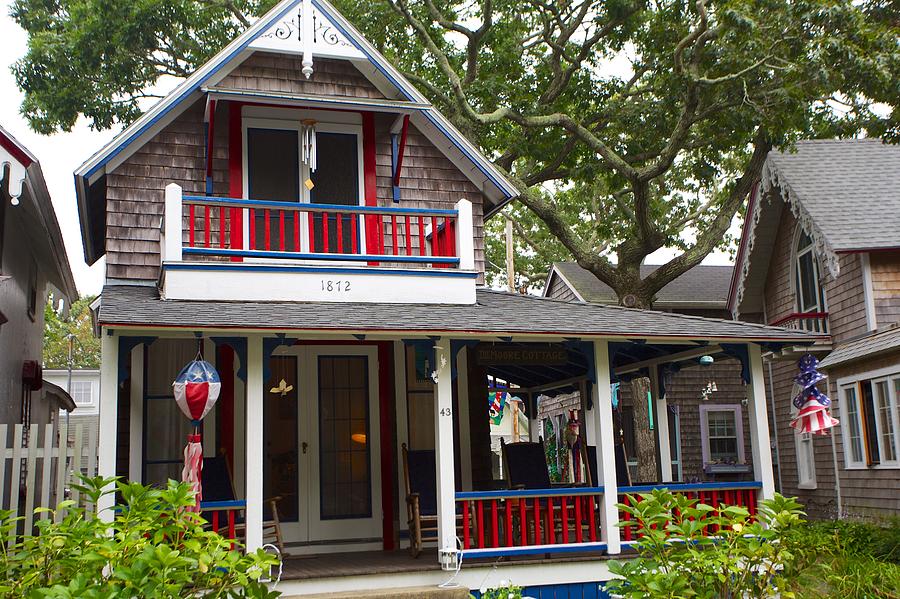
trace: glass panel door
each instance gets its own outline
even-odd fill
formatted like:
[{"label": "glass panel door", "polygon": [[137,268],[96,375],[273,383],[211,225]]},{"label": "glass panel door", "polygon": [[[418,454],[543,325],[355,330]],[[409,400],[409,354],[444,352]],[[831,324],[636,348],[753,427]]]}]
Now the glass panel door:
[{"label": "glass panel door", "polygon": [[[279,518],[286,522],[297,522],[301,506],[301,499],[298,495],[299,478],[298,443],[298,405],[297,356],[272,356],[269,361],[269,376],[264,387],[264,426],[263,497],[267,499],[278,497],[277,505]],[[272,518],[270,514],[265,514],[266,519]],[[266,504],[264,510],[270,509]]]},{"label": "glass panel door", "polygon": [[[248,128],[246,132],[247,154],[247,195],[248,199],[290,202],[300,202],[299,132],[295,129],[259,128]],[[285,219],[283,229],[278,211],[254,210],[254,217],[249,224],[252,228],[253,250],[280,250],[284,231],[284,251],[302,251],[294,242],[294,218],[301,218],[297,212],[284,212]],[[267,223],[266,215],[268,211],[269,218]]]},{"label": "glass panel door", "polygon": [[[355,206],[360,206],[359,161],[359,140],[356,133],[316,132],[316,171],[310,174],[310,180],[313,185],[309,192],[309,201],[313,204],[321,204]],[[343,214],[340,220],[340,243],[338,243],[338,220],[335,214],[328,214],[327,245],[323,236],[324,230],[324,216],[320,213],[314,215],[314,233],[312,237],[314,252],[345,253],[352,253],[352,223],[353,215]],[[359,226],[357,226],[357,243],[359,235]]]}]

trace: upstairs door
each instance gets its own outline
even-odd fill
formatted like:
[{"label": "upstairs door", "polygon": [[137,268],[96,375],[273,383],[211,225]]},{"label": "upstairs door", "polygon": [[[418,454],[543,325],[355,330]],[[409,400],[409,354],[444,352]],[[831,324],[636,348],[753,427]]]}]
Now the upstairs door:
[{"label": "upstairs door", "polygon": [[[308,190],[308,201],[312,204],[323,204],[335,206],[360,206],[363,202],[362,155],[360,127],[353,125],[317,124],[316,145],[317,163],[315,171],[308,174],[308,179],[312,185]],[[314,234],[312,238],[312,252],[352,253],[354,245],[358,249],[363,220],[354,215],[341,213],[324,214],[314,214]]]},{"label": "upstairs door", "polygon": [[[303,201],[301,190],[301,168],[299,160],[299,146],[300,132],[295,124],[276,121],[272,122],[254,121],[245,128],[247,199],[295,203]],[[303,223],[300,213],[289,211],[254,210],[252,219],[244,218],[249,227],[245,247],[255,250],[270,251],[303,251],[305,231],[297,226],[298,240],[294,236],[295,226]]]}]

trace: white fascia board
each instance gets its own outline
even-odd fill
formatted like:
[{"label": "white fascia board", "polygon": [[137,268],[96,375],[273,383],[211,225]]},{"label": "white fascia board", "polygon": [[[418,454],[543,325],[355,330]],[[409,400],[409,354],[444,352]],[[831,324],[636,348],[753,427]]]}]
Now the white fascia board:
[{"label": "white fascia board", "polygon": [[352,109],[363,109],[375,112],[402,113],[406,114],[429,109],[430,105],[389,100],[343,97],[327,97],[277,92],[253,91],[212,87],[205,87],[201,90],[208,93],[211,98],[223,100],[231,100],[235,99],[250,100],[256,103],[283,105],[293,105],[305,107],[337,107]]}]

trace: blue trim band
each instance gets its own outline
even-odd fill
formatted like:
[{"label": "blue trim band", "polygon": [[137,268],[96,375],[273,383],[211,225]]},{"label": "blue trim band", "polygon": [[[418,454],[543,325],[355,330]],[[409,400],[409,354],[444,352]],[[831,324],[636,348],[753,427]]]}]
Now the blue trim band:
[{"label": "blue trim band", "polygon": [[371,262],[389,262],[419,264],[436,264],[457,265],[461,262],[459,258],[451,257],[421,256],[381,255],[357,254],[334,254],[255,250],[243,250],[219,248],[207,248],[187,247],[182,250],[183,255],[216,256],[260,258],[274,258],[279,259],[336,261]]},{"label": "blue trim band", "polygon": [[[384,214],[400,216],[411,215],[458,217],[458,211],[454,209],[398,208],[393,207],[359,206],[324,204],[309,204],[296,202],[255,200],[224,197],[215,197],[191,195],[183,195],[182,200],[186,202],[192,202],[203,205],[227,205],[236,207],[259,208],[266,208],[279,210],[323,212],[329,211],[340,212],[346,216],[356,213],[363,214]],[[312,207],[316,210],[307,210]]]},{"label": "blue trim band", "polygon": [[200,510],[213,510],[233,508],[246,508],[246,500],[226,500],[224,501],[201,501],[200,506]]},{"label": "blue trim band", "polygon": [[228,263],[169,263],[163,265],[163,269],[191,271],[223,271],[298,272],[345,274],[419,276],[453,278],[463,278],[476,279],[479,274],[474,272],[432,269],[413,269],[400,271],[380,268],[336,267],[312,267],[297,265],[242,264]]},{"label": "blue trim band", "polygon": [[458,492],[455,495],[456,500],[470,500],[500,498],[543,497],[563,497],[604,494],[604,487],[564,487],[556,489],[534,489]]},{"label": "blue trim band", "polygon": [[574,553],[606,551],[607,547],[607,543],[584,543],[572,545],[547,545],[528,547],[513,547],[490,549],[475,549],[463,550],[459,552],[462,558],[466,559],[487,558],[495,558],[508,556],[554,554]]},{"label": "blue trim band", "polygon": [[760,489],[762,488],[762,483],[757,481],[747,481],[743,482],[720,482],[668,485],[649,485],[625,487],[618,488],[618,494],[633,493],[647,493],[659,489],[667,489],[674,492],[678,492],[708,490]]}]

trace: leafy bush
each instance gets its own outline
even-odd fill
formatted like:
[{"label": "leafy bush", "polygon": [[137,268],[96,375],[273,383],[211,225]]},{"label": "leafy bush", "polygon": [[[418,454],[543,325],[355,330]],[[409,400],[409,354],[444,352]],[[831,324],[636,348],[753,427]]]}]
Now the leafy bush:
[{"label": "leafy bush", "polygon": [[796,500],[777,495],[774,499],[761,502],[756,518],[752,518],[746,508],[730,506],[719,509],[682,495],[659,489],[651,493],[628,497],[630,505],[620,504],[618,508],[630,514],[632,520],[618,524],[636,528],[638,558],[625,562],[610,561],[610,571],[621,577],[608,582],[607,589],[613,594],[632,599],[648,597],[661,598],[699,598],[792,597],[791,583],[816,557],[804,552],[794,536],[787,534],[804,522],[800,504]]},{"label": "leafy bush", "polygon": [[[56,510],[40,509],[34,511],[45,518],[36,521],[38,535],[19,538],[9,547],[2,543],[0,559],[3,575],[0,579],[0,598],[87,598],[94,599],[151,597],[167,599],[197,596],[210,597],[247,597],[267,599],[279,596],[258,580],[278,561],[275,557],[261,550],[251,554],[231,550],[231,541],[203,528],[203,518],[185,509],[195,503],[189,485],[171,481],[165,490],[98,477],[84,480],[76,488],[94,504],[104,495],[118,492],[120,499],[113,522],[106,522],[69,501],[62,502]],[[20,523],[9,511],[0,511],[0,538],[8,538]]]},{"label": "leafy bush", "polygon": [[495,588],[486,588],[481,590],[481,599],[522,599],[522,587],[512,585],[509,581],[504,580],[500,582],[500,586]]}]

